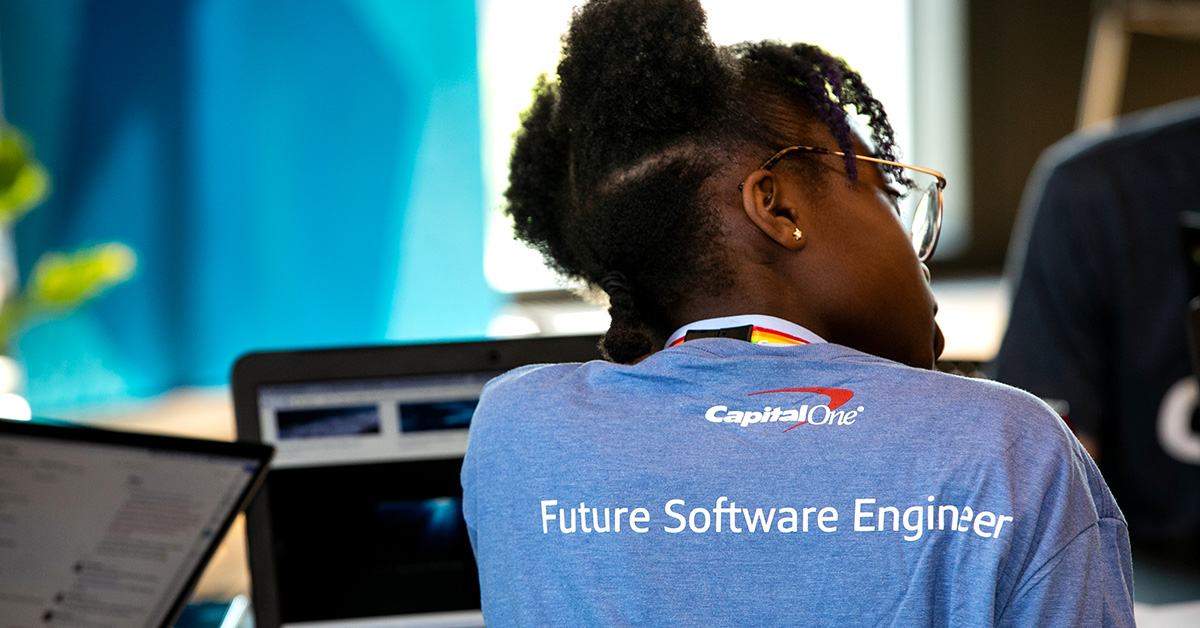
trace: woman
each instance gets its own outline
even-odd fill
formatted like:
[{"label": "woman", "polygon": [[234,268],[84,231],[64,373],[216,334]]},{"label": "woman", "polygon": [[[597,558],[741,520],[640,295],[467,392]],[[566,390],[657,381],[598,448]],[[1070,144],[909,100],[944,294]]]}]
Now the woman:
[{"label": "woman", "polygon": [[[1037,400],[1013,389],[930,371],[942,343],[923,259],[933,250],[940,218],[940,175],[899,164],[885,112],[856,73],[815,46],[766,42],[719,49],[707,35],[703,11],[694,0],[597,0],[575,12],[555,82],[540,81],[513,151],[508,199],[519,237],[540,249],[558,272],[606,291],[613,323],[602,345],[611,362],[521,368],[488,384],[474,419],[463,472],[464,510],[479,565],[485,617],[489,625],[993,625],[1132,625],[1132,589],[1125,523],[1095,467],[1054,414]],[[897,185],[926,200],[917,212],[898,216]],[[869,138],[857,136],[845,111],[851,105],[869,121]],[[937,179],[926,189],[917,176]]]}]

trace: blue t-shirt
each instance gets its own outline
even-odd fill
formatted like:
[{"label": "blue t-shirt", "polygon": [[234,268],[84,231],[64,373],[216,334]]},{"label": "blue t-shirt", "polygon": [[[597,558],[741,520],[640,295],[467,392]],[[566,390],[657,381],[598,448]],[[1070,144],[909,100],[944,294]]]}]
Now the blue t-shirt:
[{"label": "blue t-shirt", "polygon": [[1125,522],[1093,463],[1055,414],[1036,398],[1006,386],[911,368],[830,343],[801,346],[756,345],[731,339],[701,339],[659,352],[632,366],[601,362],[526,367],[497,378],[485,388],[475,415],[462,473],[464,513],[479,567],[484,617],[489,626],[606,625],[954,625],[1133,626],[1130,560]]}]

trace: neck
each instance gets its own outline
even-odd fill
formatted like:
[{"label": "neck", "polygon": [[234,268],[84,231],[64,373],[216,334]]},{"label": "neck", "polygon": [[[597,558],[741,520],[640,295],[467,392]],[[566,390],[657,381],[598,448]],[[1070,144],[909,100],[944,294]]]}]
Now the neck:
[{"label": "neck", "polygon": [[[676,316],[671,322],[676,329],[700,320],[742,315],[757,314],[773,316],[797,324],[825,338],[827,331],[824,325],[813,316],[800,299],[796,298],[793,290],[739,290],[736,296],[723,296],[706,299],[695,299],[679,309]],[[763,294],[772,295],[771,298],[763,298]]]},{"label": "neck", "polygon": [[721,289],[715,295],[697,291],[679,305],[666,322],[674,330],[699,320],[751,314],[769,315],[797,324],[826,339],[830,337],[828,326],[812,304],[817,303],[808,287],[811,270],[795,267],[797,253],[785,250],[772,240],[768,240],[740,214],[735,213],[735,217],[729,221],[734,234],[721,245],[732,252],[726,259],[730,280],[721,282]]}]

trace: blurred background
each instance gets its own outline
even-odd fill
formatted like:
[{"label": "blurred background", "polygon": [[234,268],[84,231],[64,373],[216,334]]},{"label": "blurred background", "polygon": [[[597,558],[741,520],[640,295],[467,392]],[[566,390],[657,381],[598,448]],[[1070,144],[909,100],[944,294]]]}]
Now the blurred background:
[{"label": "blurred background", "polygon": [[[501,208],[511,136],[537,74],[552,71],[573,0],[448,0],[436,3],[347,0],[238,2],[230,0],[3,0],[0,4],[0,64],[4,118],[23,132],[52,181],[45,202],[9,228],[17,274],[24,282],[41,254],[113,241],[125,243],[139,258],[132,277],[82,307],[25,321],[6,348],[24,370],[22,390],[36,413],[78,419],[129,417],[188,395],[220,403],[233,359],[248,350],[544,333],[579,333],[606,329],[605,313],[576,299],[542,267],[538,256],[513,241]],[[995,351],[1006,317],[1006,293],[999,279],[1025,182],[1040,152],[1081,125],[1094,11],[1090,0],[1002,3],[926,0],[842,3],[705,1],[719,43],[768,38],[819,43],[859,68],[893,118],[907,162],[943,170],[949,179],[944,237],[932,266],[951,361],[986,362]],[[1108,83],[1092,81],[1093,98],[1113,114],[1130,112],[1200,94],[1200,40],[1131,23],[1123,55],[1101,55]]]},{"label": "blurred background", "polygon": [[[552,71],[574,0],[255,0],[0,0],[0,100],[4,121],[20,130],[50,179],[46,198],[0,234],[0,260],[12,277],[6,293],[30,285],[36,261],[49,251],[74,251],[118,241],[136,256],[136,267],[79,307],[52,309],[21,320],[2,350],[16,365],[7,387],[27,398],[34,414],[127,428],[232,439],[228,378],[234,359],[250,350],[603,331],[608,321],[601,308],[582,302],[543,268],[538,256],[514,242],[501,207],[511,137],[538,73]],[[705,0],[717,43],[770,38],[821,44],[859,70],[893,117],[906,162],[940,170],[948,176],[944,236],[931,266],[948,344],[942,367],[973,374],[994,356],[1008,316],[1008,291],[1002,277],[1013,226],[1029,174],[1043,150],[1080,127],[1102,128],[1110,117],[1200,95],[1200,25],[1195,2],[884,0],[849,3],[790,0]]]}]

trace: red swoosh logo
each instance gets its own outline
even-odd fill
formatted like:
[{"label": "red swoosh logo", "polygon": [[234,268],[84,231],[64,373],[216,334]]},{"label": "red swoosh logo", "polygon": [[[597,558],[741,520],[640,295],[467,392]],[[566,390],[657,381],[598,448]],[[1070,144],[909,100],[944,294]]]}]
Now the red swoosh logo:
[{"label": "red swoosh logo", "polygon": [[770,393],[791,392],[810,392],[824,395],[830,398],[829,409],[835,410],[849,401],[854,395],[853,391],[845,389],[814,387],[808,388],[791,388],[763,391],[754,393],[750,393],[750,396]]},{"label": "red swoosh logo", "polygon": [[[788,388],[764,391],[748,394],[751,396],[771,393],[790,392],[805,392],[821,394],[830,398],[830,402],[828,406],[832,412],[849,401],[854,395],[853,391],[845,389],[817,387],[807,387],[805,388]],[[807,422],[803,421],[784,430],[786,432]]]}]

